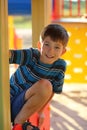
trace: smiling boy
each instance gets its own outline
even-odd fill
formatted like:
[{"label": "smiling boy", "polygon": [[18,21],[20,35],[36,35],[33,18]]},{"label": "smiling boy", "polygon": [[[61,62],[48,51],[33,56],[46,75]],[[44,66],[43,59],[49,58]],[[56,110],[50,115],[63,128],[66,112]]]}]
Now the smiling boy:
[{"label": "smiling boy", "polygon": [[35,130],[35,126],[33,129],[33,125],[31,128],[29,123],[26,124],[25,122],[30,116],[36,112],[38,112],[39,118],[39,124],[37,130],[41,125],[44,119],[40,118],[44,116],[43,112],[44,108],[48,102],[53,98],[54,93],[61,93],[62,91],[64,80],[64,75],[66,68],[66,62],[60,57],[66,52],[66,48],[68,41],[69,37],[67,32],[63,26],[56,24],[48,24],[42,31],[40,35],[40,40],[38,44],[38,49],[33,48],[18,50],[10,50],[9,52],[10,64],[19,64],[19,66],[15,73],[11,76],[10,82],[11,108],[11,119],[14,124],[21,124],[23,130]]}]

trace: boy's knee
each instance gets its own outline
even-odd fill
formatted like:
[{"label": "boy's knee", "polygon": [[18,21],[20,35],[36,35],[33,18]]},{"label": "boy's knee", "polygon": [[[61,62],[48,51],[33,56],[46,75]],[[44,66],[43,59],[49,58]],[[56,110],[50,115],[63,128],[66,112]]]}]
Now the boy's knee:
[{"label": "boy's knee", "polygon": [[52,85],[50,81],[46,79],[42,79],[40,80],[33,85],[32,87],[27,90],[25,95],[25,99],[27,99],[33,95],[36,94],[44,98],[47,97],[45,98],[49,98],[52,94],[53,90],[52,92]]},{"label": "boy's knee", "polygon": [[46,79],[42,79],[39,81],[40,87],[39,85],[39,89],[41,93],[42,94],[44,95],[42,96],[50,96],[52,93],[52,85],[50,81]]}]

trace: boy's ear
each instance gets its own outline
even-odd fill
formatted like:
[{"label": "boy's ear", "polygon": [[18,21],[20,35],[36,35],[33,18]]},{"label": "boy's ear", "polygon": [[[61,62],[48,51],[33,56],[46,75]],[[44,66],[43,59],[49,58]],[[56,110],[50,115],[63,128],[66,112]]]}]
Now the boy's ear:
[{"label": "boy's ear", "polygon": [[62,54],[62,55],[66,52],[66,48],[64,48]]},{"label": "boy's ear", "polygon": [[40,40],[37,44],[38,49],[40,50],[41,49],[41,45]]}]

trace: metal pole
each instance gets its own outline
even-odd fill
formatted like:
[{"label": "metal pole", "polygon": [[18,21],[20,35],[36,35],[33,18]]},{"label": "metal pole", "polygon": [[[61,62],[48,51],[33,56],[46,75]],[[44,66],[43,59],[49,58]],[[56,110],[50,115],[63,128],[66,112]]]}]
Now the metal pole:
[{"label": "metal pole", "polygon": [[70,0],[69,3],[69,15],[71,18],[72,14],[72,0]]},{"label": "metal pole", "polygon": [[9,92],[9,71],[8,56],[8,17],[7,0],[0,0],[0,130],[8,130],[12,129],[10,127],[11,122],[10,124],[10,105],[9,100],[10,102],[9,97],[10,99]]},{"label": "metal pole", "polygon": [[80,16],[80,0],[78,0],[78,16]]},{"label": "metal pole", "polygon": [[40,33],[44,26],[50,23],[51,21],[51,7],[52,9],[51,5],[51,1],[49,0],[32,0],[32,45],[33,47],[37,47],[37,43],[39,40]]}]

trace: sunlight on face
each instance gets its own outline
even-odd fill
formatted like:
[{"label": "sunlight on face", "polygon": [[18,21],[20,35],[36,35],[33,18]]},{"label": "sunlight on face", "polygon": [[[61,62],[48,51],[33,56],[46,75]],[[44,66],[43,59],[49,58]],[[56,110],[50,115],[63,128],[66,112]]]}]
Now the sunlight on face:
[{"label": "sunlight on face", "polygon": [[60,58],[63,53],[65,52],[65,48],[63,47],[62,42],[61,44],[58,40],[57,42],[52,41],[50,37],[48,36],[44,39],[45,40],[40,43],[41,44],[40,55],[41,53],[40,57],[40,61],[47,64],[52,64],[53,63]]}]

